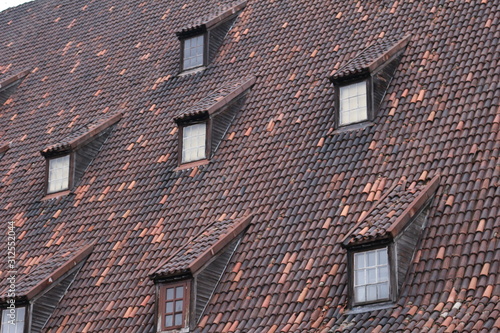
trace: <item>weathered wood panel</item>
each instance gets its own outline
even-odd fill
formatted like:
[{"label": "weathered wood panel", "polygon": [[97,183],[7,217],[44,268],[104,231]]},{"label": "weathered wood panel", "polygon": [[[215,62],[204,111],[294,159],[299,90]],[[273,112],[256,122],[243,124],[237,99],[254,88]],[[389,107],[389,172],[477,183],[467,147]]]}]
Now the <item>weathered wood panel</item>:
[{"label": "weathered wood panel", "polygon": [[220,144],[222,139],[228,130],[237,113],[241,108],[244,103],[244,97],[240,97],[239,99],[229,106],[224,110],[213,117],[212,123],[211,150],[211,157],[212,157]]},{"label": "weathered wood panel", "polygon": [[429,202],[424,207],[395,240],[397,267],[397,285],[399,291],[403,284],[414,255],[417,246],[420,240],[422,232],[428,213]]},{"label": "weathered wood panel", "polygon": [[85,171],[97,154],[115,126],[110,127],[99,134],[90,142],[76,150],[75,155],[75,176],[73,186],[79,185],[78,184]]},{"label": "weathered wood panel", "polygon": [[236,18],[232,18],[213,29],[209,31],[209,63],[211,63],[215,57],[217,53],[218,49],[219,49],[223,42],[225,37],[235,21]]},{"label": "weathered wood panel", "polygon": [[204,309],[215,289],[235,249],[240,239],[238,238],[228,245],[224,250],[195,277],[195,289],[194,293],[195,295],[194,322],[197,323],[202,315]]},{"label": "weathered wood panel", "polygon": [[392,61],[387,64],[378,72],[373,76],[373,107],[376,115],[378,109],[385,95],[390,82],[399,64],[402,55],[395,57]]}]

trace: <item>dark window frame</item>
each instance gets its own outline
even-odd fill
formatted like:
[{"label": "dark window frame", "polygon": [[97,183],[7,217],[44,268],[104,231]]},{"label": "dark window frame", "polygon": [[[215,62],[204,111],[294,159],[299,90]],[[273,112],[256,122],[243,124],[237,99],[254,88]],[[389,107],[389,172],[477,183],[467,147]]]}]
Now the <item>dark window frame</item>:
[{"label": "dark window frame", "polygon": [[[338,128],[345,127],[362,123],[371,121],[375,118],[376,114],[373,105],[373,84],[372,75],[353,78],[335,84],[335,121]],[[341,87],[345,87],[354,84],[359,83],[365,81],[366,85],[367,110],[367,119],[356,122],[352,122],[345,124],[340,124],[340,112],[341,114],[340,105],[340,91]]]},{"label": "dark window frame", "polygon": [[[394,243],[390,242],[380,242],[375,244],[369,244],[355,247],[348,249],[347,260],[348,258],[348,282],[349,304],[349,308],[394,302],[397,295],[397,279],[396,281],[397,264],[395,258],[395,250]],[[380,249],[387,247],[389,272],[389,297],[387,298],[364,302],[355,302],[354,279],[354,254],[357,253],[370,251]]]},{"label": "dark window frame", "polygon": [[[178,155],[178,164],[179,166],[206,160],[210,160],[211,148],[211,137],[212,123],[211,119],[209,117],[185,122],[178,124],[179,129],[178,130],[178,148],[179,146]],[[205,157],[201,159],[184,162],[182,155],[184,142],[183,138],[184,128],[188,126],[194,125],[204,123],[206,124],[205,147]]]},{"label": "dark window frame", "polygon": [[[59,193],[63,193],[71,190],[73,187],[75,175],[75,151],[67,151],[60,153],[56,154],[46,157],[45,180],[44,191],[46,195],[54,195]],[[66,156],[68,154],[70,158],[69,169],[68,188],[60,191],[49,192],[49,171],[50,161],[54,159]]]},{"label": "dark window frame", "polygon": [[[209,39],[208,32],[205,28],[205,30],[198,30],[189,34],[180,37],[181,51],[180,58],[180,65],[181,73],[198,69],[206,67],[208,63],[208,58],[209,48],[208,43]],[[185,40],[196,37],[202,35],[203,35],[203,61],[201,65],[193,67],[187,68],[184,67],[184,54]]]},{"label": "dark window frame", "polygon": [[[190,311],[191,291],[191,279],[173,282],[167,282],[159,284],[159,302],[157,318],[158,322],[158,328],[163,331],[168,330],[173,330],[183,328],[189,326]],[[182,320],[183,325],[166,326],[164,320],[166,314],[166,295],[167,289],[176,288],[180,286],[184,287],[183,299]],[[175,315],[175,308],[173,313]]]}]

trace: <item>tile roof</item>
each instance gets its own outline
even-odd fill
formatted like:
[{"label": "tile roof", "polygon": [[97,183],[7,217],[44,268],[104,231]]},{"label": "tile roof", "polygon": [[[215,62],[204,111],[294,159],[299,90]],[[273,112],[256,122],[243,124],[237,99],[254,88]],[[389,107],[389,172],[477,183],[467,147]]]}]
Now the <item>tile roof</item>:
[{"label": "tile roof", "polygon": [[405,190],[405,184],[398,184],[391,189],[364,214],[359,221],[346,236],[342,242],[346,246],[387,238],[393,239],[433,196],[439,184],[439,176],[436,176],[425,185],[418,185]]},{"label": "tile roof", "polygon": [[256,77],[252,76],[232,81],[226,83],[209,94],[194,105],[179,113],[173,120],[180,121],[204,114],[208,114],[211,115],[219,111],[224,107],[228,105],[239,96],[240,96],[252,86],[256,83]]},{"label": "tile roof", "polygon": [[235,221],[231,220],[217,221],[210,224],[202,231],[169,258],[157,269],[150,275],[154,278],[185,274],[186,273],[194,274],[205,264],[221,250],[240,234],[247,227],[251,220],[251,215]]},{"label": "tile roof", "polygon": [[195,23],[185,26],[180,30],[177,33],[178,36],[194,31],[201,29],[209,29],[214,26],[224,21],[238,12],[245,8],[247,1],[242,1],[224,7],[216,8],[212,13],[206,14],[202,17],[197,19]]},{"label": "tile roof", "polygon": [[366,74],[372,72],[385,62],[405,48],[411,39],[411,35],[408,35],[402,38],[388,37],[384,37],[368,46],[351,59],[343,66],[337,70],[335,72],[331,77],[331,80],[335,81],[343,78],[356,76],[362,74]]},{"label": "tile roof", "polygon": [[[499,240],[499,89],[498,1],[385,1],[253,0],[240,12],[213,60],[203,71],[178,77],[180,49],[176,32],[210,13],[239,4],[233,0],[127,0],[37,0],[0,12],[0,76],[9,78],[26,68],[33,68],[6,103],[0,106],[0,141],[13,143],[0,160],[0,224],[15,222],[17,263],[21,273],[55,254],[62,247],[73,248],[84,242],[96,245],[43,330],[47,332],[154,332],[155,284],[147,276],[214,221],[235,220],[254,212],[252,221],[193,332],[447,332],[491,333],[500,331]],[[417,188],[438,174],[442,175],[423,232],[394,307],[359,314],[348,312],[347,255],[341,241],[381,196],[406,176],[408,188]],[[335,134],[333,110],[336,89],[328,78],[367,47],[387,36],[411,36],[371,126]],[[258,77],[209,164],[177,171],[178,128],[172,119],[225,84],[252,75]],[[40,151],[105,113],[120,109],[124,116],[96,155],[71,194],[43,202],[45,161]],[[0,242],[7,243],[6,232],[0,232]]]},{"label": "tile roof", "polygon": [[94,137],[106,129],[115,124],[122,118],[122,112],[116,112],[110,115],[107,114],[98,116],[89,123],[82,126],[74,130],[74,131],[67,135],[56,143],[52,144],[41,150],[41,155],[47,155],[56,152],[68,151],[74,149],[87,143]]}]

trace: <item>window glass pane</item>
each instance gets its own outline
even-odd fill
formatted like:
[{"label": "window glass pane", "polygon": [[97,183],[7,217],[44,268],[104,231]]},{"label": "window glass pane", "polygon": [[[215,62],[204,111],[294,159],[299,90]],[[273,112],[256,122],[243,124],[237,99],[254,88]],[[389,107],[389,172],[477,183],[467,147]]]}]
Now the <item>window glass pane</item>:
[{"label": "window glass pane", "polygon": [[355,301],[358,302],[364,302],[366,301],[365,288],[364,286],[360,287],[356,287],[355,290]]},{"label": "window glass pane", "polygon": [[166,294],[166,298],[167,300],[171,300],[174,299],[174,288],[167,288]]},{"label": "window glass pane", "polygon": [[385,248],[377,251],[378,259],[378,265],[387,265],[387,250]]},{"label": "window glass pane", "polygon": [[376,259],[376,255],[377,255],[375,251],[369,251],[367,254],[367,267],[371,267],[376,266],[377,261]]},{"label": "window glass pane", "polygon": [[66,154],[65,156],[49,160],[49,169],[48,188],[48,192],[51,193],[60,191],[68,189],[69,185],[69,172],[70,156]]},{"label": "window glass pane", "polygon": [[175,312],[173,310],[173,302],[167,302],[166,305],[166,313],[171,313]]},{"label": "window glass pane", "polygon": [[381,299],[390,297],[389,296],[389,286],[388,282],[386,282],[377,285],[378,289],[378,297]]},{"label": "window glass pane", "polygon": [[363,270],[358,270],[360,271],[355,271],[355,285],[365,285],[366,283],[365,275],[365,271]]},{"label": "window glass pane", "polygon": [[376,283],[377,281],[377,272],[376,268],[371,268],[366,270],[367,276],[367,283]]},{"label": "window glass pane", "polygon": [[350,85],[344,86],[339,89],[340,94],[339,99],[339,124],[342,125],[362,121],[368,119],[367,112],[367,103],[366,80],[361,82],[355,83]]},{"label": "window glass pane", "polygon": [[375,285],[368,285],[366,288],[366,300],[369,301],[377,300],[377,286]]},{"label": "window glass pane", "polygon": [[379,282],[382,281],[387,281],[388,279],[388,267],[386,266],[381,266],[378,270],[378,275],[377,279]]},{"label": "window glass pane", "polygon": [[354,256],[355,267],[356,269],[363,268],[365,267],[364,260],[365,253],[355,253]]},{"label": "window glass pane", "polygon": [[183,129],[183,137],[182,158],[182,162],[188,162],[197,160],[205,158],[206,132],[206,123],[193,124],[195,125],[185,126]]},{"label": "window glass pane", "polygon": [[201,35],[189,38],[184,40],[184,51],[183,68],[188,69],[204,65],[203,64],[204,50],[204,35]]},{"label": "window glass pane", "polygon": [[176,298],[182,298],[183,296],[183,286],[179,286],[181,287],[177,287],[176,290]]},{"label": "window glass pane", "polygon": [[182,325],[182,314],[176,314],[175,317],[175,324],[176,326],[181,325]]},{"label": "window glass pane", "polygon": [[173,317],[172,315],[169,315],[165,316],[165,326],[168,327],[174,326],[173,323]]},{"label": "window glass pane", "polygon": [[184,301],[180,300],[176,302],[175,307],[175,311],[178,312],[182,312],[183,310],[183,302]]}]

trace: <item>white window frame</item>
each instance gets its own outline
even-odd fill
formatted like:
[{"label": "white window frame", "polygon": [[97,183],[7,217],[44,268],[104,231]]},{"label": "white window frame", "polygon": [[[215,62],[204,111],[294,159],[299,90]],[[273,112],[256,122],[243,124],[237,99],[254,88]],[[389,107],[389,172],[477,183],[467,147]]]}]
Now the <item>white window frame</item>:
[{"label": "white window frame", "polygon": [[19,307],[2,309],[2,315],[0,333],[23,333],[25,329],[26,315],[27,310],[25,306],[21,306]]},{"label": "white window frame", "polygon": [[[47,194],[56,193],[70,189],[71,173],[71,158],[70,154],[64,155],[48,159],[47,184]],[[62,173],[67,173],[63,176],[55,179],[52,178],[55,176],[55,170],[60,170],[63,169]],[[53,163],[62,162],[66,163],[56,168]],[[53,182],[60,182],[62,181],[61,185],[56,187]]]},{"label": "white window frame", "polygon": [[[373,249],[365,251],[353,252],[352,265],[353,302],[355,305],[381,302],[390,300],[391,296],[391,272],[389,246]],[[369,296],[370,291],[375,293],[374,297]]]},{"label": "white window frame", "polygon": [[[183,70],[187,70],[199,67],[204,66],[205,62],[205,34],[201,34],[183,39],[182,45],[183,49],[183,55],[182,64]],[[196,51],[200,51],[201,49],[201,54]],[[192,45],[194,41],[196,44]]]},{"label": "white window frame", "polygon": [[369,119],[368,90],[368,80],[365,80],[339,86],[339,105],[338,110],[339,126],[344,126],[365,121]]},{"label": "white window frame", "polygon": [[[207,158],[207,130],[208,124],[206,121],[193,124],[183,126],[182,131],[182,136],[181,163],[187,163],[195,161],[202,160]],[[193,135],[192,131],[196,131],[194,130],[199,131]]]}]

